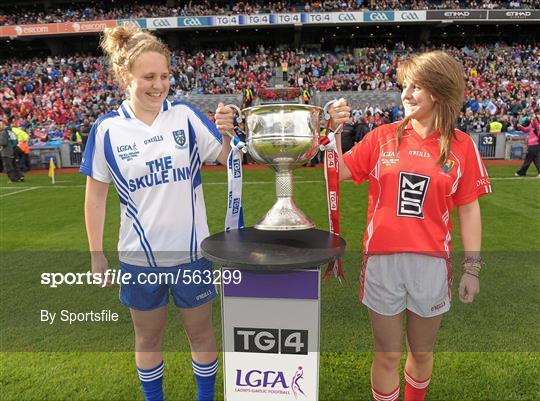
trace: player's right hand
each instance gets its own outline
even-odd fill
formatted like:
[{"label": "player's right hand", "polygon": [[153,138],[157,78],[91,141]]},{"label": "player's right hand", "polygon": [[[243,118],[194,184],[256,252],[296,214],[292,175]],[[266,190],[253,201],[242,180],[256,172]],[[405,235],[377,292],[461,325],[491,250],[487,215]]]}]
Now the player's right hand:
[{"label": "player's right hand", "polygon": [[342,98],[336,101],[328,108],[328,112],[330,115],[330,129],[333,131],[337,130],[340,125],[342,124],[351,122],[351,109],[348,105],[346,99]]},{"label": "player's right hand", "polygon": [[93,276],[97,275],[100,279],[100,282],[95,284],[98,286],[101,287],[112,287],[112,283],[110,275],[107,275],[106,273],[108,269],[108,262],[103,252],[91,252],[91,269]]},{"label": "player's right hand", "polygon": [[232,108],[224,106],[224,103],[220,102],[216,110],[215,115],[215,124],[217,128],[222,135],[227,132],[234,133],[234,111]]}]

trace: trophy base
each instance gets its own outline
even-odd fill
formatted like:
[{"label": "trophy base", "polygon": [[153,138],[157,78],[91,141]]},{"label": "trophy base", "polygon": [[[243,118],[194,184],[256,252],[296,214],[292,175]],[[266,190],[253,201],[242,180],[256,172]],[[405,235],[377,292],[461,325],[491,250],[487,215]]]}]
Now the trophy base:
[{"label": "trophy base", "polygon": [[278,198],[277,202],[274,205],[267,213],[254,227],[259,230],[274,231],[281,231],[304,230],[310,229],[315,227],[315,225],[295,204],[291,198]]}]

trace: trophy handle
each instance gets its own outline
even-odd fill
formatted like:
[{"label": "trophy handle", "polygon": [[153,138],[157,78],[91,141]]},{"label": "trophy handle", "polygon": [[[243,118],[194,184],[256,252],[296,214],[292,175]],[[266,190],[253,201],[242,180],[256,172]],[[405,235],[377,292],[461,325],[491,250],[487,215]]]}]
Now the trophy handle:
[{"label": "trophy handle", "polygon": [[[236,121],[237,123],[241,123],[243,120],[243,115],[241,109],[237,106],[233,104],[229,104],[224,107],[229,107],[233,109],[237,114]],[[234,136],[234,135],[227,131],[226,133],[234,142],[234,140],[238,141],[239,139]],[[242,146],[241,151],[245,154],[248,150],[246,146]]]},{"label": "trophy handle", "polygon": [[323,108],[324,118],[326,121],[330,120],[330,115],[328,111],[329,107],[334,103],[338,101],[337,99],[332,99],[325,104]]},{"label": "trophy handle", "polygon": [[[332,99],[325,104],[323,108],[324,119],[327,121],[331,120],[330,119],[330,115],[328,111],[329,107],[334,103],[338,101],[338,99]],[[334,132],[335,135],[340,134],[343,130],[344,126],[343,122]]]},{"label": "trophy handle", "polygon": [[224,107],[229,107],[233,109],[237,114],[236,121],[237,123],[241,123],[242,122],[244,117],[243,116],[241,109],[237,106],[233,104],[229,104]]}]

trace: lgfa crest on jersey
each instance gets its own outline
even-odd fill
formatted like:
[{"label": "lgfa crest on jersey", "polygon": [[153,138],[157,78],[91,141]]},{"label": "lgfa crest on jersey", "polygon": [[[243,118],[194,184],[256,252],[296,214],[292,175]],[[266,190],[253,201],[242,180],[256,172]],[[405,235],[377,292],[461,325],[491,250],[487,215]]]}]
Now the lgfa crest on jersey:
[{"label": "lgfa crest on jersey", "polygon": [[449,173],[451,171],[455,164],[455,161],[453,160],[447,160],[447,162],[442,166],[443,170],[445,173]]},{"label": "lgfa crest on jersey", "polygon": [[180,149],[185,147],[186,145],[186,138],[185,131],[182,129],[175,131],[172,132],[174,140],[178,146],[176,146]]}]

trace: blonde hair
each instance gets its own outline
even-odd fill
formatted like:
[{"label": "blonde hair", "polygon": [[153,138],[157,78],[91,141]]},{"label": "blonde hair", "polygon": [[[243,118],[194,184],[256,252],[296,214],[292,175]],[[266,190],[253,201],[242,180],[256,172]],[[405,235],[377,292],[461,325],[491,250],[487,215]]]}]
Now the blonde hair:
[{"label": "blonde hair", "polygon": [[[411,82],[427,90],[435,98],[434,111],[435,117],[434,121],[435,129],[441,133],[440,145],[440,157],[437,163],[442,164],[446,163],[450,154],[450,144],[455,135],[455,123],[463,104],[465,84],[463,67],[453,57],[442,51],[434,51],[418,55],[400,63],[398,67],[397,77],[400,84],[406,81]],[[399,149],[404,130],[412,119],[408,115],[399,125],[397,131],[397,145]]]},{"label": "blonde hair", "polygon": [[126,25],[106,29],[100,41],[100,46],[104,52],[113,68],[116,79],[123,84],[123,71],[130,71],[135,61],[140,54],[147,51],[153,51],[162,54],[166,58],[168,67],[170,68],[170,63],[171,53],[165,44],[156,37],[147,31],[143,31],[134,24],[127,23]]}]

